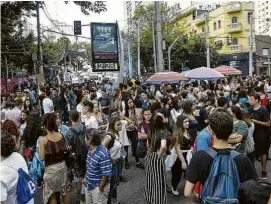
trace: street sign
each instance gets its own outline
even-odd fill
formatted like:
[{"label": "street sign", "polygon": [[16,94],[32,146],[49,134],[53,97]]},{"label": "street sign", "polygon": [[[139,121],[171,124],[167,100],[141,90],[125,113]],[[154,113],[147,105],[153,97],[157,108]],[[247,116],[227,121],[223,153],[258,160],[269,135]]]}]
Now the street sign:
[{"label": "street sign", "polygon": [[92,54],[93,72],[117,71],[119,71],[119,63],[118,42],[118,27],[116,23],[91,23],[91,42]]}]

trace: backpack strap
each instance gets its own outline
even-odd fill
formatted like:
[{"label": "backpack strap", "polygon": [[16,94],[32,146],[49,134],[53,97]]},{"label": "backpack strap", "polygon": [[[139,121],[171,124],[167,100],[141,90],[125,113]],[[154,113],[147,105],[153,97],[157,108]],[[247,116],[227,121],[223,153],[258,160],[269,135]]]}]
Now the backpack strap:
[{"label": "backpack strap", "polygon": [[217,152],[212,148],[211,147],[207,150],[205,150],[206,153],[214,159],[215,159],[216,155],[217,157]]},{"label": "backpack strap", "polygon": [[240,155],[240,153],[236,151],[232,150],[231,149],[230,154],[231,159],[233,159],[239,155]]}]

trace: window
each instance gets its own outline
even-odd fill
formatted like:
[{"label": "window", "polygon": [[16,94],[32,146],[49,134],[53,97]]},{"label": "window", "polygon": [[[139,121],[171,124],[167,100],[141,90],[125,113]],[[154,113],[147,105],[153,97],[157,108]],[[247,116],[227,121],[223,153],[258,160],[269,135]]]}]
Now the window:
[{"label": "window", "polygon": [[233,38],[232,41],[232,45],[238,45],[238,39],[237,38]]},{"label": "window", "polygon": [[221,48],[222,50],[223,44],[222,40],[218,40],[220,41],[216,41],[215,44],[216,49],[220,50]]},{"label": "window", "polygon": [[237,23],[237,17],[232,17],[232,23]]},{"label": "window", "polygon": [[202,32],[205,32],[205,27],[202,27]]},{"label": "window", "polygon": [[217,25],[215,21],[213,24],[213,29],[216,30],[217,29]]},{"label": "window", "polygon": [[268,56],[269,54],[269,49],[267,48],[262,48],[262,55],[264,56]]},{"label": "window", "polygon": [[219,20],[218,23],[218,29],[222,28],[221,27],[221,20]]}]

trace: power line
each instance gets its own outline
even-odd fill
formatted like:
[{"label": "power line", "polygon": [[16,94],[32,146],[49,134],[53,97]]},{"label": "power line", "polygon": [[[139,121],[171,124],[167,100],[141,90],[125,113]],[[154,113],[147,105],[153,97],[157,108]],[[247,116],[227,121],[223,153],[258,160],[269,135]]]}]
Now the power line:
[{"label": "power line", "polygon": [[57,30],[61,31],[61,30],[54,22],[49,13],[45,3],[43,1],[43,4],[41,4],[41,7],[44,13],[47,18],[54,26]]}]

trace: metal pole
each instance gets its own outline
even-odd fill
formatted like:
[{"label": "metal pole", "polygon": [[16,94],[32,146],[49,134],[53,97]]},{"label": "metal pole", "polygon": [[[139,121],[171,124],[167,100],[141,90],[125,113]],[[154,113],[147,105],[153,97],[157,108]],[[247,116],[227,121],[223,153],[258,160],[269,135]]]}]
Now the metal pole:
[{"label": "metal pole", "polygon": [[157,72],[157,64],[156,64],[157,62],[156,59],[157,61],[156,56],[156,47],[155,43],[156,45],[155,38],[155,32],[154,23],[154,19],[155,19],[153,15],[152,18],[152,30],[153,44],[153,51],[154,65],[154,69],[156,74]]},{"label": "metal pole", "polygon": [[269,52],[268,54],[268,75],[271,76],[271,70],[270,57]]},{"label": "metal pole", "polygon": [[252,18],[252,12],[250,12],[250,17],[249,15],[250,19],[250,25],[249,30],[250,34],[249,39],[250,39],[249,54],[249,76],[252,76],[253,64],[253,54],[252,49],[253,49],[252,34],[252,23],[253,25]]},{"label": "metal pole", "polygon": [[129,72],[129,77],[132,78],[132,71],[131,56],[131,50],[130,43],[128,43],[128,58],[129,70],[128,68]]},{"label": "metal pole", "polygon": [[[76,58],[76,62],[77,70],[76,71],[80,70],[79,69],[79,64],[78,55]],[[78,51],[78,37],[76,34],[76,48],[77,50],[75,51]]]},{"label": "metal pole", "polygon": [[208,20],[209,12],[207,12],[207,14],[205,16],[205,29],[206,45],[206,53],[207,67],[210,68],[210,54],[209,39],[209,33],[208,24]]},{"label": "metal pole", "polygon": [[141,74],[140,63],[140,34],[139,23],[137,20],[137,26],[138,24],[137,29],[137,36],[138,34],[137,39],[138,43],[137,41],[138,49],[138,76],[142,75]]},{"label": "metal pole", "polygon": [[178,36],[169,47],[168,50],[168,62],[169,72],[171,69],[171,50],[174,45],[181,36]]},{"label": "metal pole", "polygon": [[43,58],[42,53],[41,40],[40,25],[40,18],[39,7],[40,3],[38,0],[36,3],[37,20],[37,39],[38,53],[40,65],[40,69],[39,70],[41,75],[43,72]]},{"label": "metal pole", "polygon": [[159,1],[155,1],[155,7],[156,27],[157,49],[157,63],[158,71],[162,71],[164,70],[163,57],[162,40],[161,22],[160,6],[160,2]]}]

